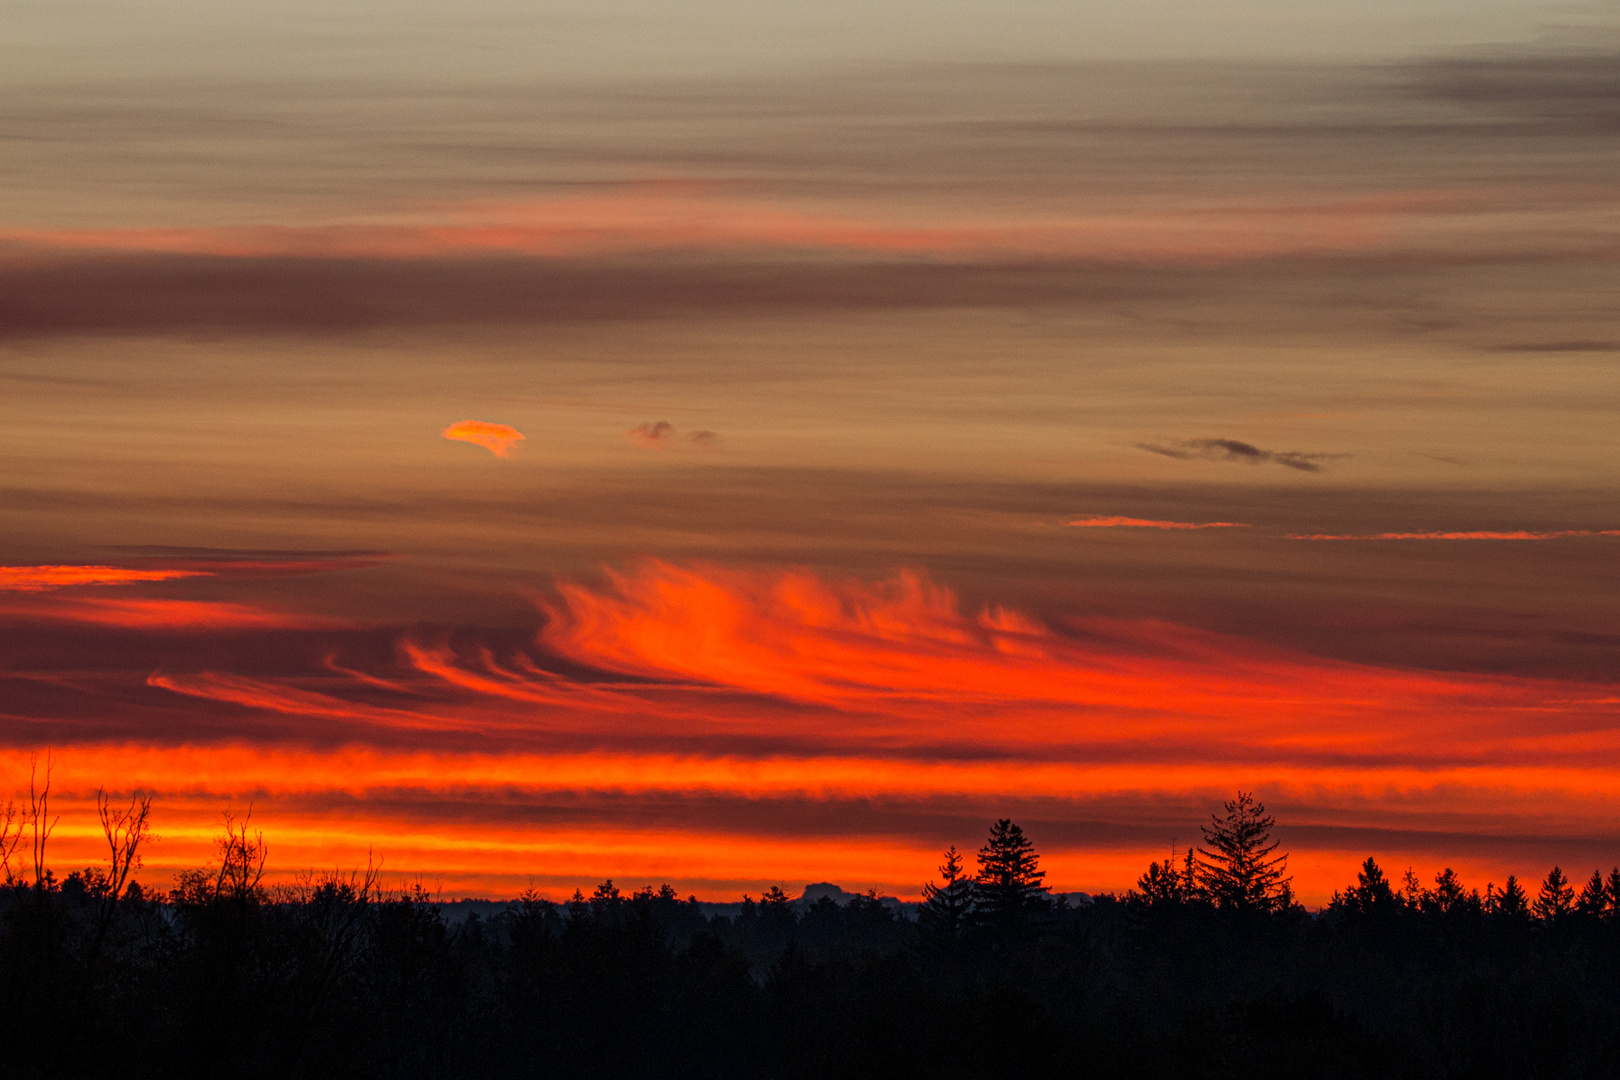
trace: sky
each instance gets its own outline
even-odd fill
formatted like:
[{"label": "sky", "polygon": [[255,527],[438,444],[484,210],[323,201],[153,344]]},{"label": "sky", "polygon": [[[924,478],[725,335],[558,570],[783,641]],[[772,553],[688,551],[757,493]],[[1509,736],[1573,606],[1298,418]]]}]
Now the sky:
[{"label": "sky", "polygon": [[1059,891],[1125,890],[1241,788],[1274,813],[1300,898],[1320,905],[1372,854],[1394,873],[1455,867],[1472,886],[1620,863],[1620,312],[1620,19],[1611,5],[1510,3],[758,4],[119,3],[15,3],[0,61],[0,800],[51,762],[57,866],[100,859],[96,791],[155,798],[146,881],[206,863],[224,812],[253,815],[276,875],[381,863],[385,881],[484,898],[666,882],[709,901],[821,881],[915,898],[948,844],[972,852],[1000,816],[1024,826]]}]

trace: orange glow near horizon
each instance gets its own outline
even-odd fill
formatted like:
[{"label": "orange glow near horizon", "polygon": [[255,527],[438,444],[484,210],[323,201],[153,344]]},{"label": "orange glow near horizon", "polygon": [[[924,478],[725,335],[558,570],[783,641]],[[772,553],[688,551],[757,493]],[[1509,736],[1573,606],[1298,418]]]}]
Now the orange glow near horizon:
[{"label": "orange glow near horizon", "polygon": [[[155,792],[165,843],[148,864],[155,873],[205,861],[221,807],[253,803],[282,871],[359,864],[373,848],[397,871],[457,894],[510,894],[535,881],[553,885],[666,880],[713,900],[783,881],[827,880],[914,896],[948,842],[972,851],[979,838],[906,823],[912,816],[1024,817],[1060,890],[1121,890],[1238,788],[1256,789],[1278,814],[1281,829],[1365,829],[1386,840],[1294,845],[1296,887],[1306,902],[1323,903],[1369,851],[1394,866],[1429,860],[1496,875],[1531,872],[1515,853],[1539,836],[1620,834],[1612,807],[1620,800],[1620,698],[1614,687],[1555,680],[1413,671],[1334,662],[1160,622],[1076,618],[1061,631],[998,606],[963,612],[953,592],[912,570],[879,582],[828,579],[812,573],[646,562],[595,587],[562,581],[532,651],[399,638],[395,671],[358,672],[329,657],[321,673],[292,677],[203,670],[154,672],[144,681],[178,707],[279,718],[280,742],[89,743],[56,750],[61,806],[86,806],[98,784]],[[94,856],[93,816],[63,832],[60,849],[81,862]],[[1114,840],[1076,841],[1067,822],[1110,822]],[[825,807],[867,806],[847,825],[814,825]],[[1449,833],[1498,837],[1461,851],[1445,851]],[[24,750],[0,752],[10,775],[27,776]],[[60,617],[105,620],[110,610],[73,605]],[[572,676],[549,670],[557,658],[577,666]]]},{"label": "orange glow near horizon", "polygon": [[[61,753],[55,761],[53,804],[64,816],[52,843],[56,866],[90,865],[101,856],[93,787],[108,769],[122,769],[118,793],[138,788],[157,793],[159,841],[147,852],[147,881],[161,888],[176,869],[207,864],[223,808],[253,806],[254,822],[266,835],[278,881],[302,870],[353,869],[375,858],[402,882],[421,880],[451,896],[509,896],[534,883],[556,898],[609,877],[626,886],[669,882],[704,899],[723,901],[776,884],[831,880],[915,900],[944,844],[906,835],[786,836],[752,833],[742,824],[722,830],[599,824],[538,827],[489,820],[440,818],[380,806],[401,791],[457,790],[495,804],[521,786],[605,784],[620,795],[645,790],[640,784],[716,783],[730,772],[763,780],[755,791],[773,786],[770,763],[631,761],[602,757],[589,762],[340,752],[332,754],[262,752],[242,747],[108,748]],[[1620,785],[1611,780],[1567,803],[1569,793],[1592,780],[1567,771],[1523,777],[1504,769],[1434,777],[1408,770],[1358,777],[1283,776],[1269,786],[1268,798],[1315,797],[1314,815],[1329,817],[1398,793],[1414,797],[1405,814],[1445,814],[1462,809],[1444,787],[1468,783],[1485,798],[1511,797],[1531,814],[1568,824],[1613,802]],[[1415,863],[1426,876],[1444,864],[1458,868],[1473,885],[1527,871],[1521,860],[1460,852],[1432,843],[1381,850],[1289,844],[1296,889],[1307,902],[1318,903],[1353,879],[1355,866],[1371,852],[1393,871]],[[1052,886],[1061,892],[1128,889],[1150,859],[1162,859],[1171,844],[1196,841],[1199,816],[1191,816],[1158,842],[1103,845],[1039,844]],[[1082,769],[1046,782],[1083,785],[1098,802],[1132,791],[1102,789],[1135,779],[1161,797],[1174,791],[1215,807],[1236,778],[1216,770],[1139,770],[1135,777]],[[1004,768],[967,780],[957,798],[993,800],[1018,771]],[[866,772],[880,795],[893,778],[865,762],[842,762],[830,771]],[[10,774],[26,776],[28,760],[15,752],[4,764]],[[971,853],[983,837],[966,835],[945,840]],[[1337,778],[1355,786],[1323,797],[1321,788]],[[216,787],[198,782],[198,776],[230,777]],[[994,801],[983,801],[988,825]]]}]

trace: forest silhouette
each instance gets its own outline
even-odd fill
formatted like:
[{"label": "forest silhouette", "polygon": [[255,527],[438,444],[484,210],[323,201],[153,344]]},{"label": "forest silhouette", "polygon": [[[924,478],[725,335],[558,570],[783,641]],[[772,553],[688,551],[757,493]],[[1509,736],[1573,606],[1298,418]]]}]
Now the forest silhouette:
[{"label": "forest silhouette", "polygon": [[1034,845],[1010,819],[995,821],[973,864],[952,846],[912,910],[872,894],[796,902],[779,885],[720,914],[666,886],[623,893],[610,881],[560,904],[529,892],[486,916],[453,919],[423,890],[384,891],[375,867],[266,884],[267,845],[248,815],[225,815],[212,864],[180,873],[168,893],[146,890],[135,878],[151,825],[151,799],[98,800],[107,862],[58,877],[46,861],[53,818],[47,773],[0,821],[0,1075],[19,1077],[845,1077],[1591,1077],[1620,1075],[1620,869],[1595,873],[1578,888],[1555,867],[1532,897],[1514,878],[1477,892],[1445,868],[1426,886],[1409,869],[1397,887],[1372,857],[1322,911],[1309,912],[1295,900],[1271,815],[1249,793],[1239,793],[1202,827],[1202,843],[1147,867],[1133,890],[1074,903],[1049,893]]}]

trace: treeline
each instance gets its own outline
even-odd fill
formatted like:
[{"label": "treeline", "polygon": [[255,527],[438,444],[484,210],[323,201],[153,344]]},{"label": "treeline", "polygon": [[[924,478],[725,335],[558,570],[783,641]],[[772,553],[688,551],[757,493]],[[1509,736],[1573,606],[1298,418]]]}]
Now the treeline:
[{"label": "treeline", "polygon": [[372,870],[265,885],[266,844],[246,821],[227,817],[215,860],[159,894],[135,882],[151,804],[101,805],[107,864],[58,877],[45,866],[49,792],[38,792],[0,831],[0,1075],[23,1077],[549,1077],[770,1078],[995,1076],[1224,1077],[1595,1077],[1620,1075],[1620,874],[1596,877],[1578,892],[1555,870],[1532,898],[1514,881],[1477,893],[1443,870],[1429,888],[1408,875],[1397,889],[1371,859],[1325,910],[1310,914],[1295,901],[1265,808],[1241,793],[1211,820],[1194,850],[1148,867],[1134,891],[1075,906],[1049,894],[1033,844],[1012,821],[996,821],[970,869],[952,847],[912,921],[874,895],[797,905],[778,887],[722,916],[664,886],[623,893],[610,882],[561,904],[526,894],[493,916],[450,923],[427,895],[384,892]]}]

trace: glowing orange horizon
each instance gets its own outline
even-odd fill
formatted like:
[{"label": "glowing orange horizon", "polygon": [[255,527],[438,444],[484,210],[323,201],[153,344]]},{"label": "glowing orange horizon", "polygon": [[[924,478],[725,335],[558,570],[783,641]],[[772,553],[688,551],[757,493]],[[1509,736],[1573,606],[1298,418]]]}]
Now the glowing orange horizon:
[{"label": "glowing orange horizon", "polygon": [[[1120,890],[1238,788],[1257,789],[1287,827],[1375,829],[1391,850],[1310,845],[1295,874],[1306,901],[1322,902],[1369,852],[1396,863],[1418,851],[1455,866],[1528,873],[1518,855],[1444,851],[1444,836],[1562,836],[1620,839],[1611,808],[1620,797],[1620,695],[1612,684],[1396,669],[1328,660],[1152,620],[1071,619],[1061,630],[996,605],[964,612],[953,593],[915,570],[879,582],[829,579],[805,570],[769,571],[648,561],[594,585],[561,581],[532,649],[400,636],[392,668],[360,671],[330,654],[321,669],[291,676],[173,667],[146,675],[146,686],[173,710],[275,718],[276,742],[85,743],[59,750],[57,778],[64,806],[87,806],[97,784],[154,791],[168,823],[164,867],[202,862],[219,807],[252,800],[291,869],[355,863],[369,846],[387,854],[393,868],[475,892],[536,879],[669,880],[713,899],[734,886],[823,879],[914,895],[946,843],[976,846],[978,836],[925,836],[902,823],[906,806],[991,819],[1019,805],[1046,822],[1106,819],[1152,839],[1042,843],[1057,888]],[[27,597],[37,616],[148,627],[311,628],[322,621],[238,605],[147,599],[101,605],[102,598],[53,593]],[[870,807],[863,827],[806,825],[833,804]],[[63,833],[63,849],[92,855],[89,829],[93,816]],[[24,750],[0,751],[0,768],[26,777]],[[661,805],[677,817],[649,825],[639,807]]]}]

